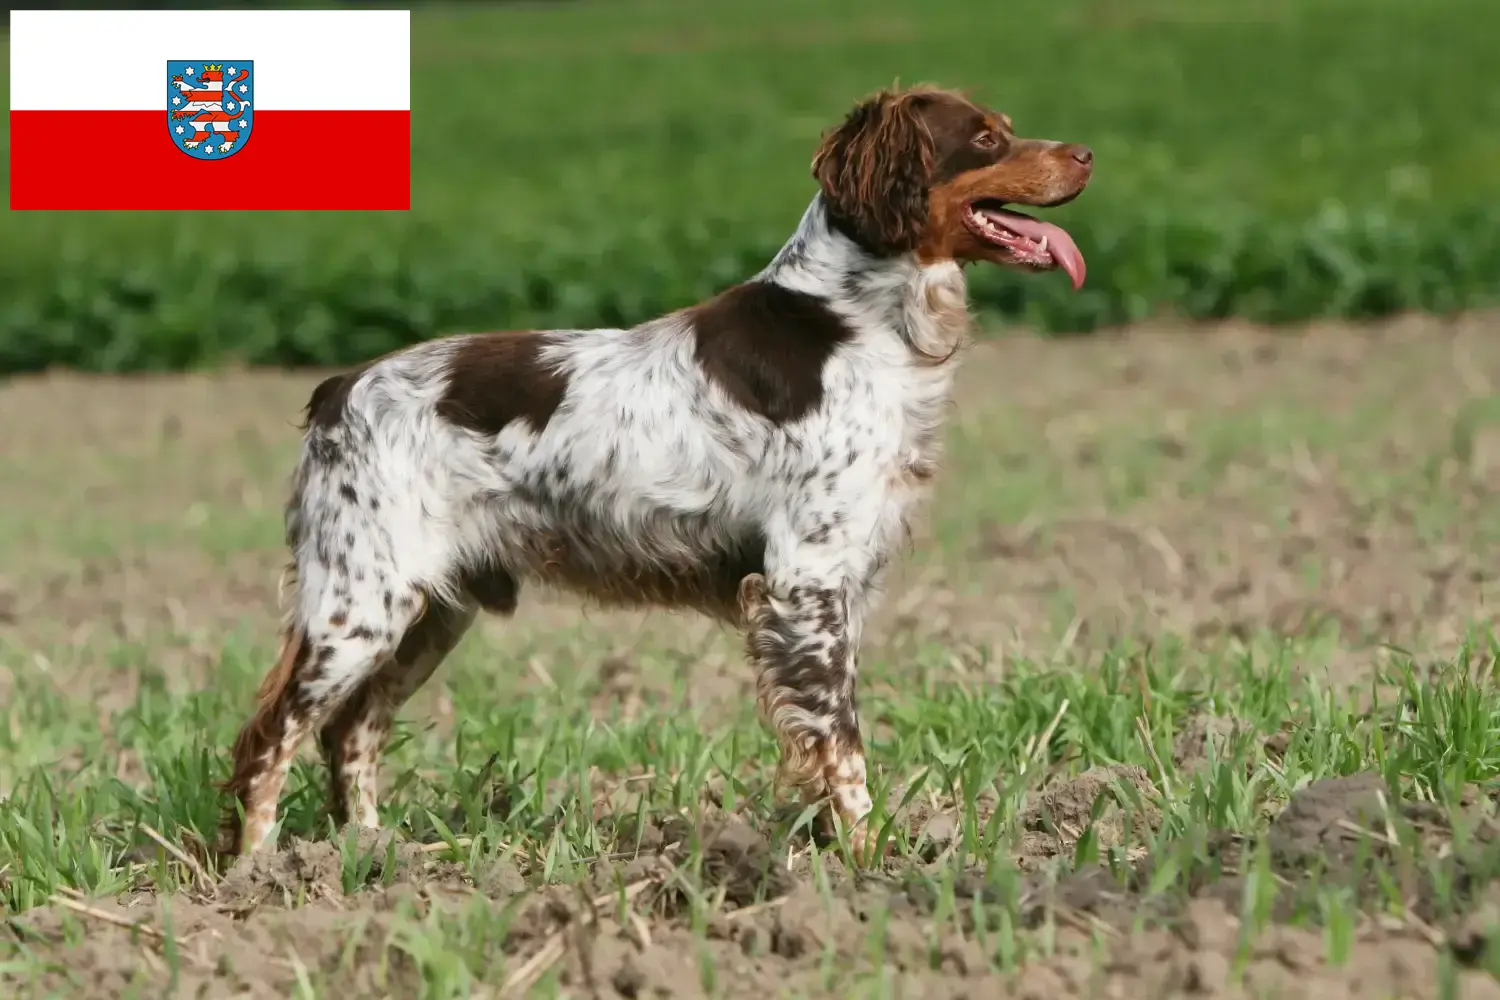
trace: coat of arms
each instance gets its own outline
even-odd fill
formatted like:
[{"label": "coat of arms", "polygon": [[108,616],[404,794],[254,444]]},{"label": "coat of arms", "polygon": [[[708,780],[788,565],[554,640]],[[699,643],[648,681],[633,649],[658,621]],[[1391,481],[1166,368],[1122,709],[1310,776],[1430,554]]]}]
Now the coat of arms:
[{"label": "coat of arms", "polygon": [[167,101],[169,133],[177,148],[195,159],[214,160],[232,156],[244,147],[253,129],[254,74],[252,60],[222,62],[167,60]]}]

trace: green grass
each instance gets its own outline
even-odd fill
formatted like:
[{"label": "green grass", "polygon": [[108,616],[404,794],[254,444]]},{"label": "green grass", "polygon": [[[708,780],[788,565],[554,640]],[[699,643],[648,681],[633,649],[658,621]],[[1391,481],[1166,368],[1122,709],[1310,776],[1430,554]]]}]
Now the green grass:
[{"label": "green grass", "polygon": [[31,213],[10,215],[0,261],[0,368],[29,369],[56,362],[93,368],[176,367],[231,355],[272,362],[351,362],[413,339],[462,328],[627,323],[691,302],[756,271],[789,233],[814,189],[807,166],[818,137],[862,95],[897,79],[959,85],[1012,114],[1023,133],[1089,142],[1097,151],[1098,174],[1086,197],[1054,214],[1077,231],[1092,263],[1090,288],[1075,296],[1055,282],[980,272],[978,299],[993,312],[1052,329],[1080,330],[1163,311],[1279,320],[1455,307],[1488,300],[1500,232],[1491,210],[1500,190],[1500,85],[1487,69],[1494,8],[1481,0],[1439,0],[1418,6],[1391,0],[1160,0],[1128,5],[1082,0],[981,11],[960,0],[925,3],[777,0],[750,10],[681,0],[420,8],[413,15],[413,210],[409,213]]},{"label": "green grass", "polygon": [[[975,688],[952,685],[941,662],[904,664],[901,693],[867,699],[878,800],[931,792],[958,811],[958,837],[936,866],[919,863],[929,846],[899,826],[891,832],[909,894],[929,900],[936,920],[969,925],[997,972],[1046,952],[1045,938],[1023,929],[1022,875],[1010,860],[1027,804],[1034,802],[1043,776],[1054,780],[1100,764],[1133,763],[1146,767],[1158,789],[1162,824],[1131,839],[1154,863],[1144,874],[1122,846],[1102,847],[1086,835],[1062,862],[1062,873],[1102,864],[1136,892],[1143,915],[1187,898],[1191,884],[1222,877],[1227,863],[1214,844],[1227,833],[1255,842],[1293,790],[1319,778],[1374,770],[1389,777],[1396,792],[1455,810],[1467,783],[1492,783],[1499,772],[1500,695],[1494,683],[1493,647],[1481,646],[1448,663],[1400,666],[1372,708],[1295,675],[1291,666],[1316,649],[1295,644],[1208,660],[1170,647],[1146,656],[1122,648],[1067,673],[1029,660],[1009,663],[1002,681]],[[383,819],[412,840],[455,845],[434,855],[478,874],[529,855],[531,883],[585,883],[600,854],[633,850],[637,831],[704,810],[703,788],[720,778],[725,809],[740,812],[780,844],[792,833],[795,817],[770,812],[761,793],[774,758],[765,735],[749,720],[706,728],[678,712],[649,712],[629,722],[597,717],[577,689],[493,700],[494,676],[522,672],[522,652],[469,646],[450,672],[454,701],[472,706],[452,734],[408,724],[387,764]],[[96,719],[40,678],[17,686],[3,736],[9,794],[0,810],[0,864],[5,908],[14,913],[42,904],[62,887],[93,896],[190,890],[191,874],[144,837],[142,823],[180,843],[213,836],[216,803],[206,783],[223,775],[221,750],[270,650],[237,641],[222,650],[211,692],[173,692],[167,679],[150,675],[151,649],[123,646],[116,650],[121,670],[144,670],[140,693],[101,730]],[[1333,961],[1341,931],[1369,909],[1400,911],[1411,903],[1397,874],[1407,865],[1432,885],[1432,913],[1445,920],[1472,905],[1444,858],[1427,856],[1410,829],[1401,828],[1399,849],[1375,868],[1390,875],[1369,885],[1290,881],[1265,852],[1240,859],[1248,934],[1284,921],[1324,927]],[[514,907],[491,905],[477,898],[453,911],[403,912],[381,947],[415,965],[424,997],[465,997],[477,981],[499,982],[515,964],[503,952]],[[290,781],[284,824],[289,833],[341,843],[346,894],[379,887],[391,863],[323,825],[323,774],[299,764]],[[1241,734],[1202,770],[1186,775],[1169,765],[1174,732],[1202,712],[1240,721]],[[606,824],[590,817],[598,776],[654,775],[634,784],[630,807]],[[703,923],[723,907],[691,848],[674,876]],[[1468,860],[1463,878],[1487,879],[1500,872],[1500,851],[1459,835],[1452,850]],[[315,996],[334,996],[346,969],[309,972]],[[990,889],[980,902],[957,882],[976,868]],[[1286,726],[1293,733],[1283,752],[1272,757],[1263,745]],[[140,777],[127,783],[113,777],[122,766]],[[875,664],[875,677],[889,677],[892,664]],[[507,793],[498,811],[490,800],[497,788]]]}]

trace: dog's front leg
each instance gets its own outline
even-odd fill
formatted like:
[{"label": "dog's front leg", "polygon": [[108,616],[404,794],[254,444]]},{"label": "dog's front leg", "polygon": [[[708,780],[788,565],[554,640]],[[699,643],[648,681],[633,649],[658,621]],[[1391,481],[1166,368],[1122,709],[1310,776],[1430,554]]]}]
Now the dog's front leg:
[{"label": "dog's front leg", "polygon": [[875,831],[869,821],[872,806],[856,702],[857,648],[863,610],[862,597],[836,578],[804,567],[780,565],[744,579],[739,595],[747,627],[748,649],[758,671],[757,692],[760,715],[776,734],[781,752],[779,783],[796,788],[806,804],[826,799],[850,836],[857,860],[863,863],[873,857]]}]

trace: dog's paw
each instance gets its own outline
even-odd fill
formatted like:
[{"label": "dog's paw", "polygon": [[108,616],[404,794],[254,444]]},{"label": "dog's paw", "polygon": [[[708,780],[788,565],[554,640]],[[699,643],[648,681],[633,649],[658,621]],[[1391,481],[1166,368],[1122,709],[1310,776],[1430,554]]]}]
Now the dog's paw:
[{"label": "dog's paw", "polygon": [[851,853],[854,863],[861,868],[878,868],[891,852],[891,843],[888,839],[883,845],[880,841],[879,836],[881,824],[875,821],[873,813],[855,824],[849,835]]}]

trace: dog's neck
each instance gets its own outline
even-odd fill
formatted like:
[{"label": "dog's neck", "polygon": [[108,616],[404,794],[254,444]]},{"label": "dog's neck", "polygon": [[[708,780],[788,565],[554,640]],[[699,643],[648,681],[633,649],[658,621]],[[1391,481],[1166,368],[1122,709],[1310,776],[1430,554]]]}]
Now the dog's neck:
[{"label": "dog's neck", "polygon": [[893,331],[919,358],[950,358],[967,333],[967,288],[962,268],[954,260],[922,264],[914,252],[882,257],[869,252],[835,226],[821,192],[809,203],[796,230],[756,280],[769,281],[825,299],[829,305],[861,327]]}]

